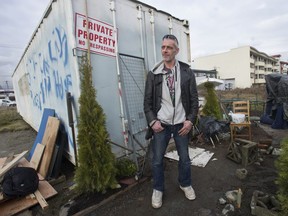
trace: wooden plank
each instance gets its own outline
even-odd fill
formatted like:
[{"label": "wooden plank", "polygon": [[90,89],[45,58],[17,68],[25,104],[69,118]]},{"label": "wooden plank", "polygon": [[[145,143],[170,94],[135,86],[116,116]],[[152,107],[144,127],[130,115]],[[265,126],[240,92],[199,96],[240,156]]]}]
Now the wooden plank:
[{"label": "wooden plank", "polygon": [[14,152],[10,153],[9,153],[7,157],[6,158],[6,159],[2,165],[0,165],[0,169],[5,166],[10,162],[13,160],[14,156]]},{"label": "wooden plank", "polygon": [[[0,171],[1,169],[4,165],[6,160],[7,160],[7,157],[3,157],[5,158],[0,158]],[[0,203],[4,201],[5,201],[5,200],[4,196],[2,192],[0,192]],[[1,178],[0,180],[1,182]]]},{"label": "wooden plank", "polygon": [[48,206],[48,204],[45,199],[42,195],[39,190],[36,190],[34,193],[35,196],[37,200],[42,208],[42,209],[46,209]]},{"label": "wooden plank", "polygon": [[10,169],[17,164],[17,162],[23,158],[28,151],[25,151],[23,152],[18,155],[10,162],[0,170],[0,177],[3,175]]},{"label": "wooden plank", "polygon": [[36,170],[37,170],[39,165],[41,161],[41,160],[45,147],[46,146],[40,143],[38,143],[35,149],[31,159],[30,162],[30,166]]},{"label": "wooden plank", "polygon": [[0,171],[4,165],[7,158],[8,157],[2,157],[4,158],[0,158]]},{"label": "wooden plank", "polygon": [[13,160],[14,156],[14,152],[11,153],[10,152],[6,158],[5,156],[5,160],[0,162],[0,169],[5,166],[10,162]]},{"label": "wooden plank", "polygon": [[[37,199],[33,199],[24,197],[23,198],[15,199],[11,199],[6,201],[0,205],[0,210],[1,216],[11,216],[30,208],[38,203]],[[39,181],[39,185],[38,189],[41,194],[46,201],[49,198],[56,195],[57,191],[45,180],[41,181]],[[19,162],[19,166],[29,167],[30,165],[28,161],[24,158],[22,158]],[[39,179],[42,180],[43,178],[38,172]]]},{"label": "wooden plank", "polygon": [[47,173],[49,177],[50,176],[51,178],[52,173],[55,163],[58,153],[59,147],[56,145],[55,145],[53,154],[51,158],[50,165],[49,169]]},{"label": "wooden plank", "polygon": [[58,151],[55,163],[54,164],[54,168],[53,166],[52,172],[50,177],[54,178],[58,178],[60,174],[61,170],[62,162],[64,161],[62,161],[64,149],[65,146],[68,145],[68,136],[66,131],[64,127],[63,126],[62,128],[60,123],[59,132],[57,137],[57,141],[56,146],[58,147]]},{"label": "wooden plank", "polygon": [[40,165],[39,169],[39,173],[45,178],[47,177],[47,173],[49,169],[50,164],[54,149],[55,145],[56,138],[57,136],[60,123],[60,121],[55,117],[51,117],[51,115],[48,119],[45,132],[42,140],[42,144],[45,145],[45,149],[44,152]]},{"label": "wooden plank", "polygon": [[55,115],[55,111],[54,109],[44,108],[40,125],[36,138],[32,147],[27,158],[30,161],[34,152],[35,149],[38,143],[42,143],[43,138],[47,123],[49,116],[53,116]]}]

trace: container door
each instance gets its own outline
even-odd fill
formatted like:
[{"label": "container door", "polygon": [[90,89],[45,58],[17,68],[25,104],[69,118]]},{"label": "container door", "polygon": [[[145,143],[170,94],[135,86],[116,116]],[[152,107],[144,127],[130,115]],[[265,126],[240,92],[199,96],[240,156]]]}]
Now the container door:
[{"label": "container door", "polygon": [[144,59],[142,58],[121,54],[119,56],[120,60],[121,80],[123,91],[123,103],[125,107],[125,114],[127,121],[126,127],[129,137],[128,143],[130,148],[132,147],[135,151],[144,150],[147,145],[145,140],[146,128],[147,125],[143,109],[144,91],[145,77],[145,72]]}]

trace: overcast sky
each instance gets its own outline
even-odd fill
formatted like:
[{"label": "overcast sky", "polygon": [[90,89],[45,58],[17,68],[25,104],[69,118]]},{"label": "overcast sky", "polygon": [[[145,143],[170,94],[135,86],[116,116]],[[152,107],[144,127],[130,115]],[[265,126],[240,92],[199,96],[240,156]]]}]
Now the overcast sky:
[{"label": "overcast sky", "polygon": [[[269,55],[282,54],[282,60],[288,61],[288,7],[287,0],[202,0],[143,0],[143,2],[156,8],[167,12],[180,19],[185,19],[189,20],[190,28],[192,58],[228,51],[233,48],[245,45],[251,45],[259,51],[267,53]],[[3,81],[9,80],[32,35],[39,23],[50,1],[51,0],[0,0],[1,5],[0,16],[0,85],[3,85]]]}]

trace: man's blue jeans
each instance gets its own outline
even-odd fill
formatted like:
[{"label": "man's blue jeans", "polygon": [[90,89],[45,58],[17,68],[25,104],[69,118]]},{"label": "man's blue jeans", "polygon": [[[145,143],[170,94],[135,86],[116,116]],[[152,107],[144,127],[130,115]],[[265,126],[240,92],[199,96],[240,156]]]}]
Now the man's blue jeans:
[{"label": "man's blue jeans", "polygon": [[164,128],[164,130],[158,133],[154,133],[154,136],[152,140],[153,157],[152,161],[153,183],[153,189],[155,189],[164,192],[164,173],[163,160],[166,150],[168,144],[172,134],[175,142],[177,151],[179,156],[178,169],[178,182],[182,187],[186,187],[191,185],[191,162],[189,157],[188,148],[189,140],[188,135],[184,136],[179,136],[178,132],[183,126],[183,124],[179,124],[175,125],[162,125]]}]

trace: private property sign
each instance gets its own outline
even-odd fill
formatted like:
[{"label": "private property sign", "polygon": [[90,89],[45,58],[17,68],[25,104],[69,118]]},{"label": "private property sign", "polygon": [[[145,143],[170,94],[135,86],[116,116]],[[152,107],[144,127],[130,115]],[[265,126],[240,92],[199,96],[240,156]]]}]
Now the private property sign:
[{"label": "private property sign", "polygon": [[86,16],[76,13],[76,40],[77,48],[84,50],[88,50],[88,44],[90,47],[90,51],[96,53],[111,56],[116,56],[115,43],[116,34],[117,34],[114,30],[113,26],[95,19],[90,18],[86,19]]}]

